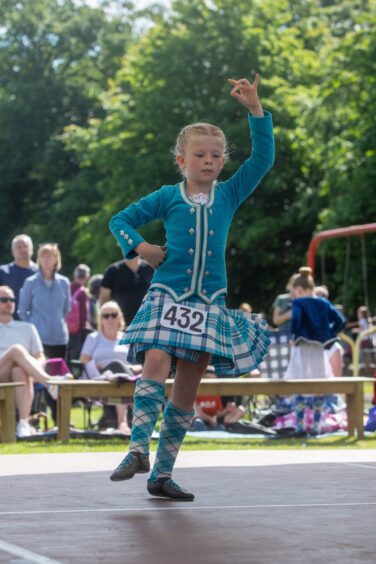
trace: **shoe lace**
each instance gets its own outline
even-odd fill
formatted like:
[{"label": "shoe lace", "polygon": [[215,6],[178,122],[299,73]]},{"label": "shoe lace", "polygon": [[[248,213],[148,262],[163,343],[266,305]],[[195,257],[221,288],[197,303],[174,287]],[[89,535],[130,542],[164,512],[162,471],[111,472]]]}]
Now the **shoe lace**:
[{"label": "shoe lace", "polygon": [[181,493],[185,493],[185,490],[178,485],[174,480],[170,479],[169,482],[169,486],[175,491]]},{"label": "shoe lace", "polygon": [[134,454],[130,453],[123,459],[123,461],[119,464],[119,468],[126,468],[134,464],[136,457]]}]

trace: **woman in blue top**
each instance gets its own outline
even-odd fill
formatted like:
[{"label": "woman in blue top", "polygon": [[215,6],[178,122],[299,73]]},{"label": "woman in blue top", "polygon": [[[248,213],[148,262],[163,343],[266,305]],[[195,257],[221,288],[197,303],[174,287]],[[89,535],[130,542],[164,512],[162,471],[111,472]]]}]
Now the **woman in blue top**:
[{"label": "woman in blue top", "polygon": [[70,309],[71,301],[70,283],[67,277],[57,274],[61,267],[61,255],[57,244],[45,243],[39,247],[37,255],[38,272],[25,280],[20,292],[20,296],[18,314],[21,320],[31,322],[36,326],[42,341],[45,354],[47,358],[60,357],[65,359],[69,334],[65,318]]},{"label": "woman in blue top", "polygon": [[[194,496],[171,479],[174,462],[194,413],[193,407],[199,383],[210,359],[218,374],[242,374],[254,369],[266,354],[269,342],[266,323],[256,316],[233,310],[227,310],[224,297],[227,292],[225,253],[228,232],[236,210],[253,191],[274,162],[274,145],[271,115],[262,109],[257,90],[259,79],[257,74],[253,85],[247,79],[229,80],[233,87],[231,94],[249,110],[248,119],[252,137],[252,153],[235,174],[225,182],[216,182],[226,158],[226,140],[222,131],[213,125],[198,123],[183,128],[176,141],[175,157],[184,179],[181,183],[164,186],[111,218],[110,227],[127,259],[140,254],[155,270],[150,289],[122,341],[130,345],[128,360],[132,363],[144,363],[143,375],[136,387],[134,401],[134,415],[129,452],[111,476],[111,480],[124,480],[149,470],[149,441],[165,398],[164,384],[173,363],[177,368],[171,400],[165,408],[155,463],[147,487],[149,494],[183,500],[193,500]],[[136,229],[156,218],[163,219],[166,232],[166,247],[146,243]]]}]

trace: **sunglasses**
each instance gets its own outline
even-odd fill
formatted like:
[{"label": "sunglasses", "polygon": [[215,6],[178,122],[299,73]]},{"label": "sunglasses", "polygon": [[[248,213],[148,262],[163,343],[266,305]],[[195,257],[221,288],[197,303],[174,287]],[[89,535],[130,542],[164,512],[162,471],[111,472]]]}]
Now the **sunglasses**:
[{"label": "sunglasses", "polygon": [[116,312],[117,313],[113,312],[115,313],[104,313],[102,314],[102,318],[107,319],[111,318],[116,319],[118,317],[118,313]]},{"label": "sunglasses", "polygon": [[16,302],[16,299],[11,297],[0,297],[0,303],[5,303],[9,302],[14,303]]}]

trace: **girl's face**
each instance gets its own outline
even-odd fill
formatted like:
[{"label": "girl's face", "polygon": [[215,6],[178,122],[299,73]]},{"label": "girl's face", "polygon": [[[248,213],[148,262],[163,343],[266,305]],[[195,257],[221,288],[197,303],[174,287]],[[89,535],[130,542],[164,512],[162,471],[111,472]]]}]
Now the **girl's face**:
[{"label": "girl's face", "polygon": [[202,189],[210,189],[214,180],[216,180],[222,169],[224,164],[224,149],[222,139],[212,136],[200,135],[191,137],[188,141],[183,155],[179,155],[175,158],[179,166],[183,171],[188,183],[193,185]]}]

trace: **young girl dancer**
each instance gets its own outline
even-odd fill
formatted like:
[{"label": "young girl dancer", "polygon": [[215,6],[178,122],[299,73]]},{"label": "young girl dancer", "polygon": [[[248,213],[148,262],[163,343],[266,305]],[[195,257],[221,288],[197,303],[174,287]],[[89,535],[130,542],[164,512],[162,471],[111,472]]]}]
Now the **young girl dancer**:
[{"label": "young girl dancer", "polygon": [[[113,481],[130,479],[137,473],[149,472],[149,442],[165,398],[164,384],[172,365],[176,368],[172,397],[164,410],[155,462],[147,487],[149,494],[192,502],[194,495],[183,489],[171,479],[172,470],[180,447],[194,415],[193,407],[197,390],[210,358],[217,374],[241,374],[253,370],[266,354],[269,342],[266,323],[256,316],[233,310],[227,310],[224,297],[227,291],[225,260],[226,240],[233,216],[239,206],[249,196],[272,165],[275,157],[271,114],[262,110],[257,91],[259,74],[252,85],[247,79],[229,80],[233,87],[230,94],[249,109],[248,119],[252,138],[252,154],[233,176],[225,182],[216,182],[224,164],[227,150],[225,136],[219,128],[206,123],[189,124],[179,133],[175,148],[176,161],[183,175],[183,181],[174,185],[166,185],[123,210],[111,219],[110,227],[127,259],[140,255],[155,269],[151,287],[133,321],[120,342],[130,344],[128,362],[144,364],[143,374],[136,386],[134,401],[134,414],[129,452],[111,475]],[[146,243],[136,229],[155,218],[163,218],[166,232],[166,247]]]},{"label": "young girl dancer", "polygon": [[[341,314],[337,311],[327,299],[315,295],[315,284],[312,275],[312,270],[308,267],[300,267],[298,276],[292,280],[292,294],[293,298],[292,307],[291,331],[294,344],[292,348],[290,360],[285,374],[285,378],[330,378],[335,377],[326,352],[337,340],[337,335],[344,325],[345,321]],[[313,407],[314,419],[311,434],[316,435],[320,433],[320,428],[323,400],[323,396],[304,396],[300,395],[295,397],[296,423],[296,429],[295,436],[302,436],[306,434],[304,426],[305,407]]]}]

